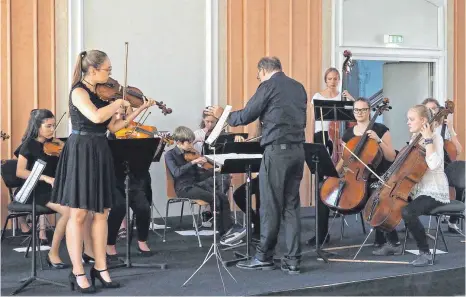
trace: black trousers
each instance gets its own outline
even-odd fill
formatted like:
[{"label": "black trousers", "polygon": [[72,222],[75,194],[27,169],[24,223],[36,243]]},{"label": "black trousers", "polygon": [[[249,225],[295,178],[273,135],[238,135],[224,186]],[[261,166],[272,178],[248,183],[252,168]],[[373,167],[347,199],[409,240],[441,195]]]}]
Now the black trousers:
[{"label": "black trousers", "polygon": [[[456,200],[461,201],[462,201],[463,190],[464,189],[455,187],[456,196]],[[454,224],[458,223],[459,216],[450,216],[449,222],[452,224]]]},{"label": "black trousers", "polygon": [[260,179],[259,184],[261,196],[260,215],[261,234],[260,243],[257,247],[256,258],[261,261],[271,261],[273,257],[273,253],[277,242],[279,230],[282,219],[284,220],[287,251],[284,255],[283,261],[291,265],[296,265],[300,262],[301,254],[300,237],[301,233],[300,210],[300,198],[299,193],[300,183],[303,176],[304,162],[304,150],[302,144],[288,145],[268,145],[265,149],[260,169]]},{"label": "black trousers", "polygon": [[[429,252],[429,246],[427,241],[427,237],[425,233],[424,226],[419,218],[422,215],[426,215],[433,209],[439,206],[443,205],[443,203],[436,200],[429,196],[422,195],[411,201],[402,211],[402,217],[405,222],[405,224],[408,229],[413,236],[417,244],[418,248],[421,252]],[[387,235],[387,240],[394,246],[398,241],[398,236],[395,229]]]},{"label": "black trousers", "polygon": [[[260,196],[259,179],[259,175],[250,181],[251,187],[251,195],[255,195],[256,201],[256,210],[251,209],[250,214],[251,212],[251,221],[254,225],[254,233],[259,234],[260,232]],[[246,182],[244,184],[237,188],[234,193],[233,196],[235,202],[242,211],[246,214]]]},{"label": "black trousers", "polygon": [[[231,181],[229,175],[222,175],[217,173],[216,178],[215,194],[216,198],[216,207],[220,214],[218,220],[218,231],[221,236],[232,226],[231,212],[228,197],[226,193],[228,190]],[[213,208],[213,194],[214,184],[213,177],[210,177],[193,185],[182,189],[177,192],[178,197],[186,197],[192,199],[197,199],[202,200],[210,204],[212,210]]]},{"label": "black trousers", "polygon": [[[322,201],[319,196],[317,199],[318,223],[319,241],[323,241],[325,237],[328,232],[329,222],[329,216],[330,210]],[[325,142],[328,151],[330,155],[332,155],[333,149],[333,143],[329,139],[328,132],[324,132]],[[324,143],[322,135],[322,132],[314,133],[314,143]],[[319,182],[320,186],[323,181],[324,177],[319,175]]]},{"label": "black trousers", "polygon": [[[146,241],[148,237],[150,221],[150,216],[152,196],[151,181],[150,172],[139,176],[129,173],[129,204],[131,208],[136,216],[136,224],[138,239],[138,241]],[[107,245],[115,245],[120,226],[126,214],[125,185],[124,178],[118,178],[115,204],[110,211],[108,219],[108,236]]]}]

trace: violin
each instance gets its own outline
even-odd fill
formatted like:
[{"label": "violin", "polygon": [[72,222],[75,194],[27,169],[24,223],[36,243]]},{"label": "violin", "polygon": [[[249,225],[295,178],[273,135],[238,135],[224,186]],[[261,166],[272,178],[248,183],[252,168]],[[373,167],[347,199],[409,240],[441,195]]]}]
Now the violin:
[{"label": "violin", "polygon": [[[343,153],[343,149],[340,143],[340,135],[345,132],[346,126],[345,122],[333,121],[329,123],[329,138],[333,144],[332,156],[331,157],[335,165]],[[351,60],[352,54],[350,50],[345,50],[343,54],[345,58],[342,67],[342,90],[345,90],[346,88],[346,81],[347,76],[351,70],[352,61]],[[341,93],[341,101],[346,101],[342,91]]]},{"label": "violin", "polygon": [[[378,107],[376,112],[362,135],[353,137],[346,145],[348,149],[343,152],[342,158],[344,161],[340,174],[344,173],[342,178],[328,177],[324,182],[320,191],[320,198],[325,205],[334,210],[346,215],[360,212],[365,205],[367,198],[368,187],[367,184],[371,172],[363,165],[365,164],[375,168],[380,164],[383,159],[383,152],[378,143],[374,140],[368,137],[367,131],[372,129],[378,117],[385,111],[392,109],[389,105],[389,99],[385,98],[382,104]],[[364,164],[351,155],[350,150],[355,155],[359,157]]]},{"label": "violin", "polygon": [[133,121],[129,123],[128,127],[121,129],[115,133],[116,139],[140,139],[160,137],[166,144],[171,145],[175,142],[169,132],[159,132],[155,126],[142,125],[137,122]]},{"label": "violin", "polygon": [[[190,148],[190,149],[184,151],[184,157],[187,162],[190,162],[198,158],[202,157],[202,155],[196,150],[194,148]],[[213,165],[207,162],[202,165],[202,168],[206,169],[213,169]]]},{"label": "violin", "polygon": [[[387,232],[393,231],[402,219],[401,211],[408,203],[408,198],[414,186],[420,182],[428,167],[425,158],[426,153],[424,148],[419,143],[423,135],[419,133],[410,144],[403,148],[397,156],[395,160],[383,177],[383,183],[380,183],[368,200],[363,211],[363,217],[372,227],[376,227]],[[432,123],[454,111],[454,103],[447,100],[445,109],[439,111],[429,122],[432,128]]]},{"label": "violin", "polygon": [[[141,90],[135,87],[129,86],[125,88],[118,83],[118,81],[110,77],[106,83],[98,84],[96,86],[96,93],[101,100],[108,101],[113,101],[120,98],[124,98],[129,101],[130,105],[135,108],[139,107],[144,104],[145,101],[148,100]],[[156,106],[157,105],[164,115],[173,113],[171,108],[167,108],[165,104],[161,101],[155,101]],[[126,88],[125,94],[123,93]]]},{"label": "violin", "polygon": [[51,140],[44,143],[44,153],[50,156],[60,157],[59,156],[60,154],[63,149],[64,145],[62,142],[59,142],[55,140]]}]

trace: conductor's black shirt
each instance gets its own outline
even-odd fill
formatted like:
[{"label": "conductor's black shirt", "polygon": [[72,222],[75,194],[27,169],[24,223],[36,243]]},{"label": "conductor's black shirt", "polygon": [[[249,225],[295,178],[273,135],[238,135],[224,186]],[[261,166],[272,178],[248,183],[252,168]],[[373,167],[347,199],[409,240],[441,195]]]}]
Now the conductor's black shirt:
[{"label": "conductor's black shirt", "polygon": [[261,146],[264,147],[271,144],[296,144],[305,142],[306,111],[307,103],[307,95],[305,89],[302,84],[293,79],[288,77],[282,72],[278,72],[272,75],[270,79],[261,83],[256,92],[248,102],[245,108],[231,113],[227,121],[230,126],[246,125],[259,118],[262,125],[262,131]]}]

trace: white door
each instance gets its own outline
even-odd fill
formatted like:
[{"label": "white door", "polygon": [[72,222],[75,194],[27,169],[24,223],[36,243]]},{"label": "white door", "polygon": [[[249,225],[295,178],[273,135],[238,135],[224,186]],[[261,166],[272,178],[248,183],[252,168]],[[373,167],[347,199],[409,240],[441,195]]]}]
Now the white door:
[{"label": "white door", "polygon": [[383,120],[384,123],[390,130],[395,150],[400,150],[410,140],[411,136],[407,128],[407,119],[406,114],[410,107],[420,103],[426,98],[431,97],[433,92],[432,85],[432,63],[422,62],[387,62],[383,67],[383,88],[384,96],[390,99],[391,110],[384,113]]}]

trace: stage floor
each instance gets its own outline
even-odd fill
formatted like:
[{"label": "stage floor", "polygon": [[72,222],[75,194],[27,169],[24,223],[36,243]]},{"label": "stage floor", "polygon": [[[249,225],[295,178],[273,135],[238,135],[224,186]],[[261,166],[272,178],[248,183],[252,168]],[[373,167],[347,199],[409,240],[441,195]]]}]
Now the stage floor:
[{"label": "stage floor", "polygon": [[[244,271],[233,266],[228,269],[237,281],[236,283],[222,267],[221,270],[227,295],[343,295],[336,289],[353,284],[360,288],[354,287],[344,295],[384,295],[397,294],[380,284],[375,285],[378,280],[390,286],[405,286],[413,290],[404,291],[408,295],[431,295],[434,291],[446,292],[441,289],[442,283],[456,294],[464,295],[465,246],[463,237],[445,232],[449,253],[437,255],[435,265],[422,268],[417,268],[404,264],[360,263],[332,262],[327,264],[317,258],[310,248],[303,243],[313,235],[314,221],[311,208],[304,208],[301,213],[302,221],[302,229],[303,255],[300,275],[288,275],[277,269],[273,271]],[[150,247],[157,252],[153,257],[143,258],[137,255],[136,244],[133,243],[132,259],[134,263],[153,263],[164,262],[168,264],[168,270],[140,268],[119,268],[111,271],[113,279],[122,283],[123,287],[118,289],[103,289],[98,285],[98,295],[225,295],[215,258],[211,258],[186,286],[181,286],[201,264],[212,243],[212,236],[201,236],[203,247],[198,248],[196,236],[183,236],[171,231],[167,235],[167,242],[163,243],[160,237],[150,232]],[[6,239],[2,244],[1,285],[1,295],[9,295],[19,284],[19,280],[30,275],[30,258],[25,259],[23,254],[12,249],[19,247],[20,239]],[[354,215],[346,217],[344,238],[340,241],[341,227],[341,218],[336,219],[332,229],[329,247],[360,245],[365,237],[362,231],[360,219]],[[19,294],[26,295],[71,295],[70,287],[65,288],[35,283]],[[378,257],[371,255],[372,246],[365,246],[356,260],[376,260],[409,262],[416,257],[409,253],[402,256]],[[67,284],[69,270],[51,270],[47,267],[42,272],[38,263],[37,276]],[[436,271],[445,276],[447,272],[461,276],[462,281],[437,282]],[[352,259],[358,248],[335,250],[339,255],[335,258]],[[276,256],[281,255],[284,249],[283,234],[281,234]],[[220,251],[224,260],[234,259],[233,251]],[[62,259],[70,264],[64,243],[61,250]],[[191,229],[190,219],[187,215],[184,219],[184,229]],[[409,238],[407,250],[416,250],[414,240]],[[118,252],[125,253],[124,242],[118,242]],[[439,240],[438,249],[445,251],[443,243]],[[374,236],[373,232],[367,243],[372,244]],[[404,232],[399,232],[400,240],[404,239]],[[46,252],[42,252],[45,266]],[[443,231],[447,229],[447,224],[442,224]],[[90,266],[85,266],[86,272],[89,272]],[[433,247],[433,241],[429,241],[430,246]],[[403,276],[403,282],[397,279]],[[245,248],[238,248],[239,252]]]}]

